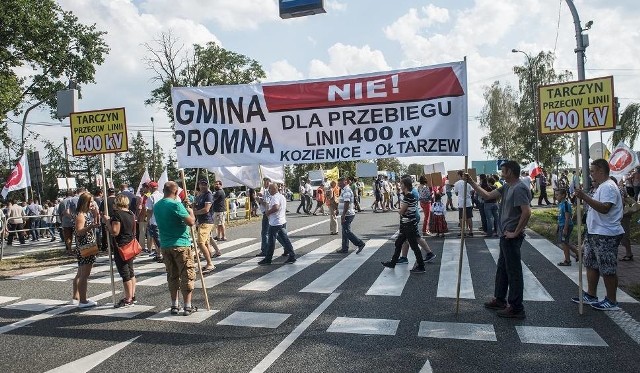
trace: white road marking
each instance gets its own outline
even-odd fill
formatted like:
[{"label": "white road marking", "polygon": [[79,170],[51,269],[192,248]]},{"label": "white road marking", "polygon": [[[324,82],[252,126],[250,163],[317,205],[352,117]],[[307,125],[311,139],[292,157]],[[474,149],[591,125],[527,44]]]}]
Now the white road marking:
[{"label": "white road marking", "polygon": [[494,328],[492,324],[455,323],[453,322],[437,322],[421,321],[420,324],[418,336],[421,337],[438,338],[471,340],[494,341],[498,341],[497,340]]},{"label": "white road marking", "polygon": [[[311,283],[301,290],[301,292],[320,293],[332,293],[349,277],[387,241],[386,239],[372,239],[367,241],[365,247],[359,255],[353,252],[339,262]],[[337,255],[344,255],[342,254],[334,254]]]},{"label": "white road marking", "polygon": [[336,299],[340,293],[333,293],[321,304],[299,325],[265,357],[252,369],[251,373],[255,373],[264,372],[285,352],[288,347],[292,345],[295,341]]},{"label": "white road marking", "polygon": [[[460,240],[445,239],[443,246],[442,256],[438,284],[437,297],[452,298],[456,298],[458,275],[458,270],[460,254]],[[460,298],[471,299],[475,298],[470,268],[465,246],[463,252],[462,269],[460,283]]]},{"label": "white road marking", "polygon": [[138,336],[117,344],[113,346],[94,353],[54,369],[50,370],[45,373],[68,373],[66,372],[83,373],[88,372],[102,363],[140,337]]},{"label": "white road marking", "polygon": [[514,326],[522,343],[555,345],[576,346],[599,346],[606,347],[609,345],[591,328],[572,328],[550,327],[528,326]]},{"label": "white road marking", "polygon": [[[523,275],[524,284],[523,300],[528,301],[554,301],[553,297],[548,293],[544,287],[522,260],[521,262]],[[499,245],[499,240],[493,239],[485,239],[485,243],[489,250],[495,262],[498,263],[499,254],[500,250]]]},{"label": "white road marking", "polygon": [[270,272],[259,278],[239,288],[241,290],[267,291],[271,289],[321,259],[328,254],[334,251],[336,247],[339,247],[341,240],[334,240],[308,253],[297,258],[297,260],[294,264],[281,267],[275,270]]},{"label": "white road marking", "polygon": [[395,335],[400,322],[400,320],[363,318],[337,317],[332,323],[327,330],[327,332],[338,333],[360,334],[371,335]]},{"label": "white road marking", "polygon": [[236,311],[220,322],[216,325],[226,325],[233,326],[252,327],[269,328],[274,329],[281,325],[285,320],[291,316],[291,314],[258,312],[246,312]]},{"label": "white road marking", "polygon": [[403,264],[399,265],[392,269],[390,268],[384,268],[373,284],[366,293],[366,295],[400,296],[410,276],[409,270],[414,266],[416,259],[414,255],[410,254],[408,257],[408,265]]}]

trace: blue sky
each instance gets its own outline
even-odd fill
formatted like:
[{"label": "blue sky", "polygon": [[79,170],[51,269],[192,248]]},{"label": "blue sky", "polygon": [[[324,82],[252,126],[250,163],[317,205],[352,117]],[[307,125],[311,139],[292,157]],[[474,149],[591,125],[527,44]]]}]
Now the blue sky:
[{"label": "blue sky", "polygon": [[[108,32],[106,38],[112,50],[103,66],[99,66],[96,84],[83,87],[84,99],[79,102],[80,111],[125,106],[130,133],[150,126],[150,117],[154,116],[157,137],[165,150],[171,148],[171,133],[162,130],[170,127],[168,120],[159,109],[142,104],[153,88],[152,75],[144,66],[145,51],[142,46],[164,31],[172,30],[187,47],[193,43],[218,42],[228,49],[256,59],[267,72],[269,81],[298,80],[430,65],[468,58],[470,160],[488,159],[480,147],[481,132],[475,119],[481,110],[483,89],[496,80],[518,86],[511,68],[524,62],[524,55],[511,53],[513,47],[534,55],[542,50],[556,50],[556,69],[570,69],[577,79],[573,20],[564,0],[466,0],[462,1],[376,0],[325,0],[326,14],[284,21],[277,16],[277,0],[147,0],[139,1],[117,0],[58,0],[63,9],[73,11],[83,23],[96,23],[97,28]],[[588,32],[591,46],[587,49],[586,78],[614,75],[615,94],[621,98],[622,109],[631,102],[640,102],[640,34],[637,22],[640,12],[635,1],[576,0],[576,4],[583,26],[589,19],[595,22]],[[61,143],[68,130],[35,125],[28,128]],[[43,111],[30,114],[29,122],[55,123]],[[462,167],[463,160],[460,156],[445,159],[448,168]],[[433,163],[437,160],[422,157],[402,159],[406,163]],[[14,136],[19,137],[19,127],[11,124]],[[591,143],[599,140],[599,133],[591,133]],[[144,132],[145,137],[151,139],[151,132]]]}]

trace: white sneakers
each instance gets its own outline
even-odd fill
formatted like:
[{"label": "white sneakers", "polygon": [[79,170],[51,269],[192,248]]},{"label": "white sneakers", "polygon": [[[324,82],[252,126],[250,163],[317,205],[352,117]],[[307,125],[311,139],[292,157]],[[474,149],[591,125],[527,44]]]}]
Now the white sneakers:
[{"label": "white sneakers", "polygon": [[88,298],[86,303],[78,303],[78,307],[83,309],[85,308],[89,308],[97,306],[97,302],[90,299],[89,300]]}]

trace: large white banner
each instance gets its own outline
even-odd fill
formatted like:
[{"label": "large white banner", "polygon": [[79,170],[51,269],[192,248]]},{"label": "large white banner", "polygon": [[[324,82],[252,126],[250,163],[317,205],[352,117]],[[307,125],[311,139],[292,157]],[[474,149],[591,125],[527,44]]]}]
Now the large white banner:
[{"label": "large white banner", "polygon": [[258,164],[285,164],[364,160],[386,157],[421,156],[447,156],[468,154],[467,124],[466,63],[462,61],[442,65],[344,77],[283,83],[204,87],[181,87],[172,89],[177,155],[179,167],[197,167],[236,166]]}]

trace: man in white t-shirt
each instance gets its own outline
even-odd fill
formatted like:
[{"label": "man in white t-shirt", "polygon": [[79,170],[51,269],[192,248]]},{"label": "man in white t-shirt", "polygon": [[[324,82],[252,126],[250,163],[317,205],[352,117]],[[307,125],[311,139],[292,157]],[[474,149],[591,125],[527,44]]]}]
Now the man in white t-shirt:
[{"label": "man in white t-shirt", "polygon": [[354,195],[350,187],[350,180],[346,178],[341,178],[337,181],[341,189],[337,211],[341,216],[342,240],[341,248],[336,251],[338,253],[348,253],[348,247],[350,242],[357,246],[356,254],[360,253],[366,244],[351,231],[351,223],[355,217],[354,202]]},{"label": "man in white t-shirt", "polygon": [[[592,198],[579,187],[574,191],[576,196],[584,201],[589,207],[586,220],[587,232],[584,243],[584,264],[587,269],[588,290],[582,294],[582,301],[599,310],[618,310],[616,294],[618,282],[617,271],[617,256],[618,248],[624,233],[621,223],[623,212],[623,203],[621,194],[615,182],[609,178],[609,163],[603,159],[597,159],[592,162],[590,168],[590,174],[596,188]],[[601,275],[606,289],[606,296],[603,300],[599,301],[596,294],[598,282]],[[571,300],[578,304],[581,300],[576,296]]]},{"label": "man in white t-shirt", "polygon": [[551,182],[552,190],[554,191],[553,196],[553,205],[557,205],[557,201],[555,193],[559,188],[558,187],[558,176],[556,173],[552,173],[551,178]]},{"label": "man in white t-shirt", "polygon": [[159,263],[163,262],[162,252],[160,246],[158,227],[153,211],[154,205],[162,199],[164,198],[164,194],[158,190],[158,185],[156,181],[152,181],[147,183],[151,195],[147,198],[145,206],[147,214],[148,226],[149,237],[153,240],[156,252],[151,255],[156,257],[156,261]]},{"label": "man in white t-shirt", "polygon": [[[473,209],[471,193],[473,188],[467,187],[466,190],[466,198],[462,196],[464,195],[465,182],[463,178],[464,171],[460,170],[457,172],[460,179],[454,183],[453,190],[457,197],[457,201],[459,216],[459,223],[462,230],[463,218],[463,209],[467,210],[466,211],[466,216],[465,216],[467,228],[468,236],[473,237],[472,219],[473,215]],[[461,237],[461,234],[457,235]]]},{"label": "man in white t-shirt", "polygon": [[268,204],[268,208],[265,213],[269,220],[268,241],[267,250],[263,259],[257,263],[260,265],[269,265],[271,264],[275,246],[276,236],[283,246],[284,252],[288,257],[284,264],[292,264],[296,262],[296,259],[293,247],[288,237],[286,229],[286,199],[278,190],[276,183],[271,183],[268,187],[270,198]]}]

